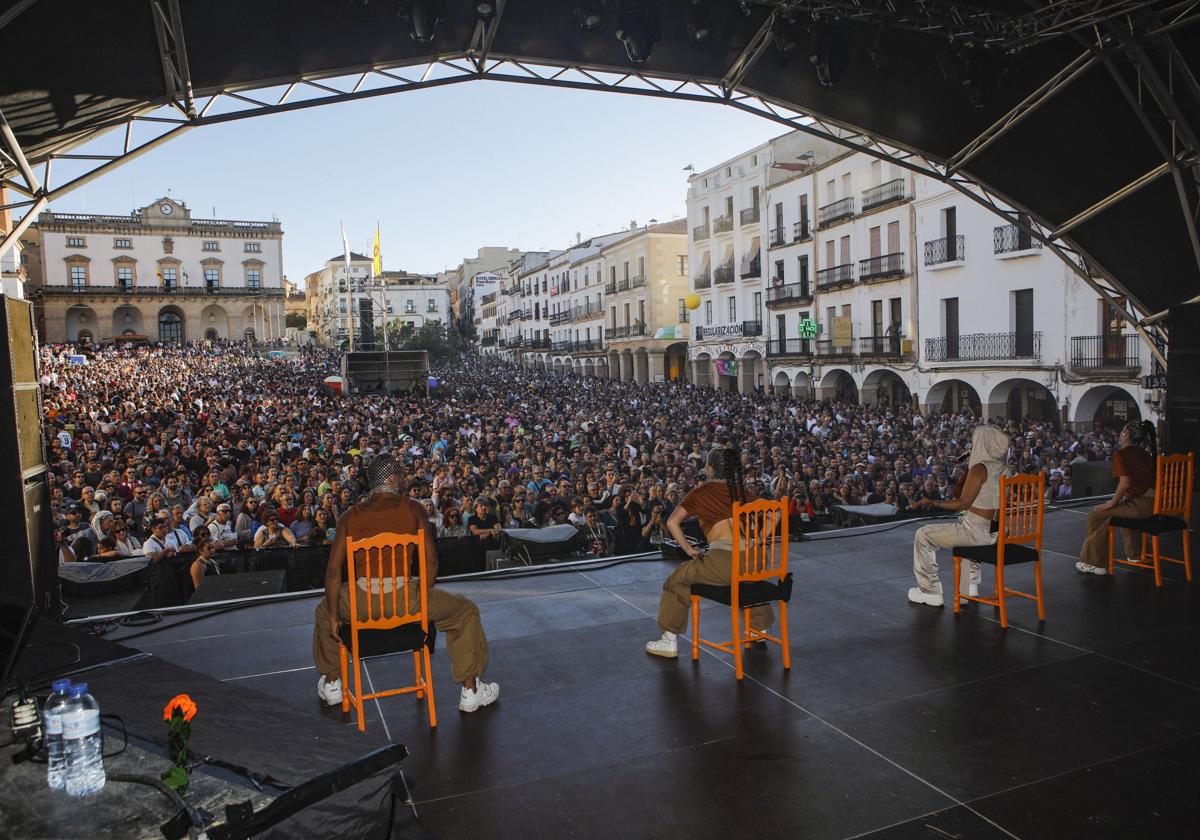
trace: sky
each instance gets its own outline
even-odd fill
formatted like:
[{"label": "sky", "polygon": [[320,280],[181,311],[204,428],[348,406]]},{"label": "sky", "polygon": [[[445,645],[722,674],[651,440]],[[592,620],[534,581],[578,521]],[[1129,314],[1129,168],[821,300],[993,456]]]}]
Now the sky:
[{"label": "sky", "polygon": [[432,273],[452,267],[484,245],[546,250],[565,247],[576,240],[655,219],[661,222],[686,214],[687,164],[699,172],[784,132],[783,126],[725,106],[627,95],[476,81],[441,88],[416,91],[201,127],[169,142],[50,205],[51,211],[123,214],[167,194],[186,203],[194,217],[281,221],[284,231],[284,272],[295,283],[342,251],[339,223],[344,223],[352,249],[368,253],[376,222],[380,223],[384,269]]}]

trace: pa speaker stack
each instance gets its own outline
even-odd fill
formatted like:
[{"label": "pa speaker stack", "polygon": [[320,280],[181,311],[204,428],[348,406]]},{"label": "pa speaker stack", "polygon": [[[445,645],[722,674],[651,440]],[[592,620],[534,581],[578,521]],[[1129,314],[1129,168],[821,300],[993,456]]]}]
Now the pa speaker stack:
[{"label": "pa speaker stack", "polygon": [[429,364],[427,351],[379,351],[375,352],[352,352],[344,354],[342,373],[349,394],[366,393],[413,394],[426,396],[428,392]]},{"label": "pa speaker stack", "polygon": [[1200,456],[1200,304],[1193,303],[1171,307],[1169,315],[1169,341],[1167,396],[1167,432],[1166,451],[1174,453],[1196,452]]}]

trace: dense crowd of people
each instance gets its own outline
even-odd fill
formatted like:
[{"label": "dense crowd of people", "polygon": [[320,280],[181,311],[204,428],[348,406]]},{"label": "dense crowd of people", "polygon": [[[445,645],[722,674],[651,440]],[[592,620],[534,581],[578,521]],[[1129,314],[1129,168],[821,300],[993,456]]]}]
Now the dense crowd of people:
[{"label": "dense crowd of people", "polygon": [[[891,504],[900,515],[955,495],[976,418],[969,413],[924,416],[908,405],[889,406],[718,391],[679,382],[643,384],[525,369],[492,357],[467,355],[435,374],[438,384],[429,395],[337,395],[322,384],[340,365],[336,351],[307,347],[288,358],[266,358],[245,344],[204,341],[185,345],[134,348],[47,346],[41,352],[44,416],[49,441],[54,515],[62,558],[194,555],[193,577],[202,576],[205,560],[218,548],[323,544],[332,539],[337,518],[365,492],[363,470],[373,455],[389,451],[406,465],[408,494],[423,503],[440,537],[497,546],[501,529],[572,524],[593,554],[628,553],[655,547],[667,539],[665,519],[699,481],[708,451],[725,442],[738,448],[749,493],[789,499],[793,516],[815,523],[845,505]],[[1006,465],[1010,472],[1045,472],[1050,499],[1070,498],[1072,463],[1111,456],[1115,434],[1058,432],[1049,422],[1024,420],[1003,425],[1012,442]]]}]

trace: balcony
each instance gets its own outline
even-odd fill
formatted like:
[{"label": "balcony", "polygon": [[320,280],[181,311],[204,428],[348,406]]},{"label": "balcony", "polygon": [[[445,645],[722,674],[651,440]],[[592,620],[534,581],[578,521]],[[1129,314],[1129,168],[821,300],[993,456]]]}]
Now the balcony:
[{"label": "balcony", "polygon": [[617,290],[617,286],[616,281],[611,281],[605,284],[605,294],[611,295],[615,294]]},{"label": "balcony", "polygon": [[865,259],[859,261],[859,278],[861,282],[871,282],[891,278],[900,277],[905,274],[905,262],[903,253],[899,252]]},{"label": "balcony", "polygon": [[1140,336],[1134,332],[1127,334],[1112,334],[1105,336],[1075,336],[1071,338],[1070,366],[1073,371],[1083,374],[1102,374],[1120,377],[1134,375],[1141,368],[1140,347]]},{"label": "balcony", "polygon": [[548,320],[550,325],[553,326],[568,322],[572,317],[572,311],[570,310],[556,312],[550,315]]},{"label": "balcony", "polygon": [[629,283],[630,287],[634,289],[644,287],[647,281],[645,275],[638,275],[630,279]]},{"label": "balcony", "polygon": [[830,226],[840,221],[850,218],[854,215],[854,197],[847,197],[818,208],[818,228],[824,228]]},{"label": "balcony", "polygon": [[812,233],[808,219],[807,218],[793,224],[793,242],[799,242],[811,239]]},{"label": "balcony", "polygon": [[1041,360],[1041,332],[1023,333],[1003,333],[986,333],[961,335],[957,337],[939,337],[926,339],[925,354],[927,362],[992,361],[1003,361],[1019,359]]},{"label": "balcony", "polygon": [[697,242],[706,240],[710,237],[710,233],[708,225],[697,225],[692,230],[693,241]]},{"label": "balcony", "polygon": [[1041,251],[1043,244],[1029,233],[1016,225],[1011,224],[994,227],[994,255]]},{"label": "balcony", "polygon": [[849,344],[836,343],[832,340],[819,340],[814,342],[816,349],[816,355],[824,357],[835,356],[854,356],[854,351],[853,343]]},{"label": "balcony", "polygon": [[531,349],[536,350],[549,350],[551,342],[548,338],[531,338],[524,344]]},{"label": "balcony", "polygon": [[853,263],[848,263],[828,268],[816,272],[816,283],[818,291],[828,291],[847,286],[853,285],[854,281]]},{"label": "balcony", "polygon": [[693,288],[696,290],[711,289],[712,281],[712,277],[711,272],[706,270],[693,278]]},{"label": "balcony", "polygon": [[783,226],[776,228],[772,228],[769,233],[769,247],[775,247],[787,244],[787,240]]},{"label": "balcony", "polygon": [[924,265],[931,266],[965,261],[965,235],[957,235],[953,237],[945,237],[928,241],[924,244]]},{"label": "balcony", "polygon": [[283,297],[285,293],[282,288],[262,289],[243,286],[207,287],[203,286],[155,285],[139,285],[123,286],[115,284],[109,285],[59,286],[45,285],[40,289],[43,296],[54,296],[60,294],[75,296],[98,296],[111,295],[134,296],[183,296],[187,295],[238,296],[271,296]]},{"label": "balcony", "polygon": [[488,347],[495,346],[497,341],[496,336],[486,335],[481,338],[480,343],[481,347]]},{"label": "balcony", "polygon": [[755,321],[742,321],[742,333],[743,337],[752,337],[761,336],[763,332],[763,324],[761,320]]},{"label": "balcony", "polygon": [[696,341],[708,341],[720,339],[740,338],[748,336],[757,336],[762,334],[762,321],[742,321],[728,324],[703,326],[698,324],[694,328]]},{"label": "balcony", "polygon": [[740,226],[745,226],[759,223],[761,218],[759,208],[754,207],[741,210],[739,216]]},{"label": "balcony", "polygon": [[713,280],[714,284],[728,284],[733,282],[735,278],[734,273],[734,268],[732,262],[717,267],[713,271]]},{"label": "balcony", "polygon": [[862,199],[862,212],[875,208],[905,200],[904,179],[898,178],[868,189],[863,192]]},{"label": "balcony", "polygon": [[722,216],[712,219],[712,229],[715,234],[719,234],[731,232],[733,228],[733,222],[732,217]]},{"label": "balcony", "polygon": [[761,278],[761,255],[757,252],[750,260],[743,259],[741,263],[741,271],[740,276],[744,279],[757,278]]},{"label": "balcony", "polygon": [[811,286],[806,282],[777,285],[770,286],[767,291],[766,306],[771,309],[811,304],[813,297]]},{"label": "balcony", "polygon": [[862,337],[857,339],[857,348],[859,356],[896,358],[900,358],[903,345],[903,334],[889,335],[880,336]]},{"label": "balcony", "polygon": [[772,339],[767,342],[767,357],[774,357],[795,356],[804,357],[812,356],[814,342],[796,337],[785,338]]}]

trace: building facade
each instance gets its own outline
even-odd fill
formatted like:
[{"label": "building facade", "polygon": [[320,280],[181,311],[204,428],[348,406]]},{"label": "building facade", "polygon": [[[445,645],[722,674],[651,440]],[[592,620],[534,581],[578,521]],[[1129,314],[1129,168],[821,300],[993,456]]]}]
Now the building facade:
[{"label": "building facade", "polygon": [[42,213],[36,222],[41,252],[38,296],[45,341],[82,341],[145,340],[172,343],[201,339],[277,339],[285,336],[282,261],[282,228],[278,221],[194,219],[184,203],[167,196],[126,216]]}]

